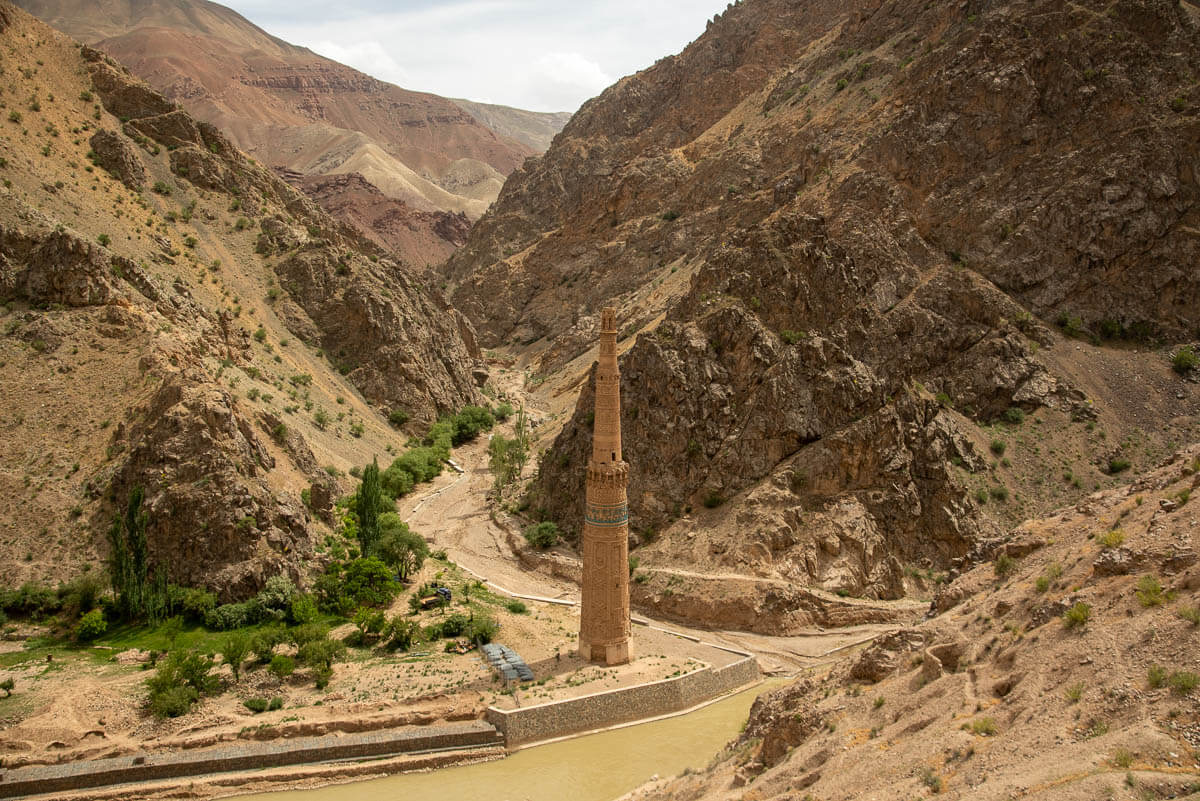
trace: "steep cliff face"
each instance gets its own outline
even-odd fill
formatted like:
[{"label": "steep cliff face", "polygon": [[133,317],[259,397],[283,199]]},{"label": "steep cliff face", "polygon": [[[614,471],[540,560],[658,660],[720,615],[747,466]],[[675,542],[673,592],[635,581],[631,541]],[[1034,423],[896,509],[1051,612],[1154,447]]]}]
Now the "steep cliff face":
[{"label": "steep cliff face", "polygon": [[385,418],[395,407],[425,421],[479,399],[471,373],[478,355],[470,325],[384,250],[324,213],[309,199],[239,151],[213,125],[195,120],[98,51],[77,44],[7,4],[0,4],[5,19],[3,68],[27,99],[0,135],[0,377],[6,400],[0,416],[0,517],[9,547],[0,562],[0,578],[14,586],[25,579],[56,580],[103,559],[107,526],[134,487],[145,488],[152,558],[177,582],[210,586],[228,599],[252,592],[272,575],[285,573],[301,581],[314,566],[330,498],[349,489],[333,478],[405,438]]},{"label": "steep cliff face", "polygon": [[991,280],[1045,320],[1074,315],[1087,325],[1174,336],[1194,334],[1196,319],[1194,208],[1197,190],[1195,86],[1185,77],[1196,69],[1196,25],[1187,6],[1169,2],[1121,2],[1111,9],[1032,2],[991,3],[965,9],[896,2],[825,3],[763,0],[734,5],[689,49],[615,85],[582,108],[544,157],[514,174],[497,203],[447,270],[457,285],[452,298],[479,327],[486,344],[555,339],[611,297],[629,297],[664,274],[663,266],[685,267],[704,260],[734,231],[762,224],[778,212],[801,210],[830,217],[853,206],[857,220],[910,226],[902,245],[928,249],[922,268],[951,258]]},{"label": "steep cliff face", "polygon": [[[518,347],[542,376],[564,368],[594,342],[597,307],[616,301],[627,351],[622,361],[633,523],[648,542],[642,557],[785,577],[888,598],[908,590],[906,574],[956,564],[979,538],[1084,488],[1113,481],[1134,450],[1143,465],[1195,431],[1195,390],[1169,373],[1170,349],[1194,338],[1200,325],[1198,97],[1191,77],[1200,67],[1200,31],[1191,6],[1155,0],[1070,5],[1032,0],[953,6],[877,0],[848,4],[752,0],[732,6],[687,50],[615,85],[580,111],[543,157],[519,170],[446,268],[453,302],[476,324],[483,345]],[[533,507],[575,529],[591,398],[585,391],[534,482]],[[1129,379],[1145,388],[1134,400],[1125,391]],[[1110,441],[1094,437],[1096,425],[1109,427]],[[1158,344],[1151,361],[1134,352]]]}]

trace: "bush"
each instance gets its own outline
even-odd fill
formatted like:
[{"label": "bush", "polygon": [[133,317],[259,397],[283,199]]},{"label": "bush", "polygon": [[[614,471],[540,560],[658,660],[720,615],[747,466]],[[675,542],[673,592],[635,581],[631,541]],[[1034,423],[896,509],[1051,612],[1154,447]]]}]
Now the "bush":
[{"label": "bush", "polygon": [[375,556],[391,568],[403,581],[420,569],[429,554],[428,545],[423,537],[411,531],[395,512],[389,512],[382,515],[379,520],[380,538],[375,548]]},{"label": "bush", "polygon": [[271,660],[268,668],[270,672],[282,681],[291,675],[295,669],[295,660],[290,656],[282,654],[276,654]]},{"label": "bush", "polygon": [[1196,368],[1200,361],[1200,357],[1191,346],[1184,346],[1175,353],[1172,359],[1172,368],[1178,373],[1182,375]]},{"label": "bush", "polygon": [[552,521],[545,521],[528,526],[522,534],[532,547],[544,550],[556,545],[560,535],[556,524]]},{"label": "bush", "polygon": [[107,234],[102,233],[97,236],[97,242],[104,247],[108,247],[111,243],[111,237]]},{"label": "bush", "polygon": [[316,598],[312,594],[306,593],[295,595],[291,603],[288,618],[292,624],[299,625],[315,623],[319,616],[319,611]]},{"label": "bush", "polygon": [[171,188],[163,181],[159,180],[154,183],[152,187],[152,191],[158,194],[166,196],[171,194]]},{"label": "bush", "polygon": [[1064,627],[1068,629],[1080,628],[1085,627],[1090,618],[1091,609],[1090,605],[1081,601],[1074,604],[1063,616]]},{"label": "bush", "polygon": [[486,615],[480,614],[475,616],[474,620],[469,622],[463,634],[469,641],[485,644],[491,642],[498,632],[499,628],[498,624]]},{"label": "bush", "polygon": [[1173,692],[1182,695],[1187,695],[1198,686],[1200,686],[1200,675],[1187,671],[1176,671],[1170,675],[1167,681]]},{"label": "bush", "polygon": [[211,630],[220,631],[228,631],[244,627],[250,624],[250,606],[246,603],[224,604],[209,611],[205,616],[204,625]]},{"label": "bush", "polygon": [[1002,553],[994,562],[994,570],[997,576],[1004,577],[1012,573],[1017,568],[1017,561],[1006,553]]},{"label": "bush", "polygon": [[441,624],[441,636],[448,638],[452,638],[457,637],[463,634],[467,627],[469,622],[466,616],[459,613],[455,613],[448,616]]},{"label": "bush", "polygon": [[409,413],[399,408],[390,410],[388,416],[388,420],[391,425],[395,427],[402,427],[410,418]]},{"label": "bush", "polygon": [[490,429],[495,425],[495,420],[491,412],[486,408],[474,406],[466,406],[456,415],[452,419],[452,429],[451,442],[455,447],[473,440],[482,432]]},{"label": "bush", "polygon": [[1125,471],[1131,467],[1131,462],[1126,459],[1117,457],[1110,460],[1108,464],[1108,474],[1116,474]]},{"label": "bush", "polygon": [[1124,532],[1120,529],[1113,529],[1104,534],[1098,539],[1098,543],[1102,548],[1107,549],[1116,548],[1123,544],[1125,537]]},{"label": "bush", "polygon": [[82,617],[76,629],[76,635],[77,639],[84,642],[93,640],[104,634],[107,629],[107,624],[105,620],[103,612],[99,609],[94,609]]},{"label": "bush", "polygon": [[506,608],[510,613],[517,614],[528,614],[528,609],[525,603],[519,600],[514,599],[506,603]]},{"label": "bush", "polygon": [[970,730],[975,734],[983,736],[994,736],[997,732],[997,728],[994,719],[990,717],[984,717],[972,721],[970,725]]},{"label": "bush", "polygon": [[993,439],[990,444],[990,448],[993,453],[998,456],[1002,456],[1006,449],[1006,444],[1003,440],[997,439]]},{"label": "bush", "polygon": [[1042,593],[1046,592],[1050,586],[1050,579],[1045,576],[1039,576],[1035,582],[1035,588],[1037,592]]},{"label": "bush", "polygon": [[397,615],[389,621],[384,631],[384,637],[389,648],[406,651],[410,648],[418,633],[418,627],[415,622],[402,615]]},{"label": "bush", "polygon": [[251,698],[243,702],[245,707],[255,714],[264,712],[268,709],[269,703],[266,699],[259,697]]},{"label": "bush", "polygon": [[1147,672],[1147,680],[1148,686],[1152,689],[1160,689],[1166,682],[1168,676],[1166,669],[1158,665],[1151,665]]},{"label": "bush", "polygon": [[188,712],[193,704],[198,700],[200,694],[194,689],[187,686],[167,687],[159,692],[152,693],[149,699],[149,708],[152,714],[160,719],[178,717]]},{"label": "bush", "polygon": [[172,584],[168,589],[168,604],[170,613],[181,615],[184,619],[194,623],[205,623],[208,614],[217,607],[217,598],[215,594],[203,589],[182,587]]},{"label": "bush", "polygon": [[1159,580],[1154,575],[1144,575],[1139,579],[1135,593],[1141,605],[1146,608],[1162,605],[1168,599]]},{"label": "bush", "polygon": [[703,499],[702,503],[707,508],[715,508],[720,506],[725,502],[725,498],[715,491],[710,491]]},{"label": "bush", "polygon": [[279,626],[270,626],[262,629],[255,634],[251,640],[250,649],[254,654],[257,661],[261,664],[267,664],[273,659],[275,647],[286,640],[287,636],[283,628]]},{"label": "bush", "polygon": [[1200,607],[1191,606],[1193,607],[1185,607],[1178,610],[1178,616],[1182,619],[1190,623],[1194,626],[1200,626]]},{"label": "bush", "polygon": [[282,709],[284,704],[284,699],[278,695],[271,698],[268,706],[268,710],[271,711]]},{"label": "bush", "polygon": [[494,416],[496,420],[502,422],[506,421],[511,417],[515,410],[511,404],[507,402],[502,402],[497,405],[493,411]]},{"label": "bush", "polygon": [[203,694],[213,692],[218,684],[217,678],[210,673],[215,663],[211,658],[193,651],[175,651],[159,664],[154,676],[145,681],[149,692],[150,709],[157,717],[173,717],[186,713],[192,704]]},{"label": "bush", "polygon": [[1020,407],[1010,407],[1004,412],[1003,416],[1004,420],[1011,425],[1021,425],[1025,419],[1025,413]]}]

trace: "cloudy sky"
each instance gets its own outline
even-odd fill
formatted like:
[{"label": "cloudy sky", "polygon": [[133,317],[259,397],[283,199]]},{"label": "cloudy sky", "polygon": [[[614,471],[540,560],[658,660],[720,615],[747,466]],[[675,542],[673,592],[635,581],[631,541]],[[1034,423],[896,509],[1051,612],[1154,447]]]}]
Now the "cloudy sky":
[{"label": "cloudy sky", "polygon": [[676,53],[705,30],[706,21],[725,8],[725,0],[509,0],[220,0],[273,34],[406,88],[541,111],[571,111],[621,77],[648,66],[662,56]]}]

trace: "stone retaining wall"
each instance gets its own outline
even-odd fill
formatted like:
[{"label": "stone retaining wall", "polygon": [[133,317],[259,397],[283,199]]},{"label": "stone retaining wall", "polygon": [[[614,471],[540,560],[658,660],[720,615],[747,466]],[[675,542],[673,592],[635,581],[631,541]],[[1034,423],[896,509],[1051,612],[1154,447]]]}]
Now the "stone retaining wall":
[{"label": "stone retaining wall", "polygon": [[493,726],[482,720],[462,723],[424,726],[351,735],[295,738],[282,742],[263,743],[249,742],[236,746],[186,753],[148,754],[14,769],[0,774],[0,799],[132,782],[137,782],[346,759],[377,757],[455,748],[465,749],[499,745],[500,738]]},{"label": "stone retaining wall", "polygon": [[756,681],[759,677],[759,668],[755,657],[748,656],[718,669],[710,666],[680,676],[654,682],[511,710],[488,707],[485,718],[503,735],[508,748],[682,711]]}]

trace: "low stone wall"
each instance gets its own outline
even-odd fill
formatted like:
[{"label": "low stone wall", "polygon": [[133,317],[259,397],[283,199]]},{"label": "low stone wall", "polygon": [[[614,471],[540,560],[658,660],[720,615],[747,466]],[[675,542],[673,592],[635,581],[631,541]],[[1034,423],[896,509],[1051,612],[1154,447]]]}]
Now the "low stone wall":
[{"label": "low stone wall", "polygon": [[755,657],[748,656],[720,668],[707,667],[676,677],[649,683],[592,694],[586,696],[511,710],[489,707],[485,718],[500,732],[509,748],[682,711],[756,681],[759,677],[759,668]]},{"label": "low stone wall", "polygon": [[368,758],[455,748],[474,748],[499,745],[499,737],[495,728],[483,720],[462,723],[416,727],[351,735],[295,738],[284,742],[263,743],[249,742],[236,746],[185,753],[148,754],[14,769],[0,774],[0,799],[133,782],[137,782],[346,759]]}]

